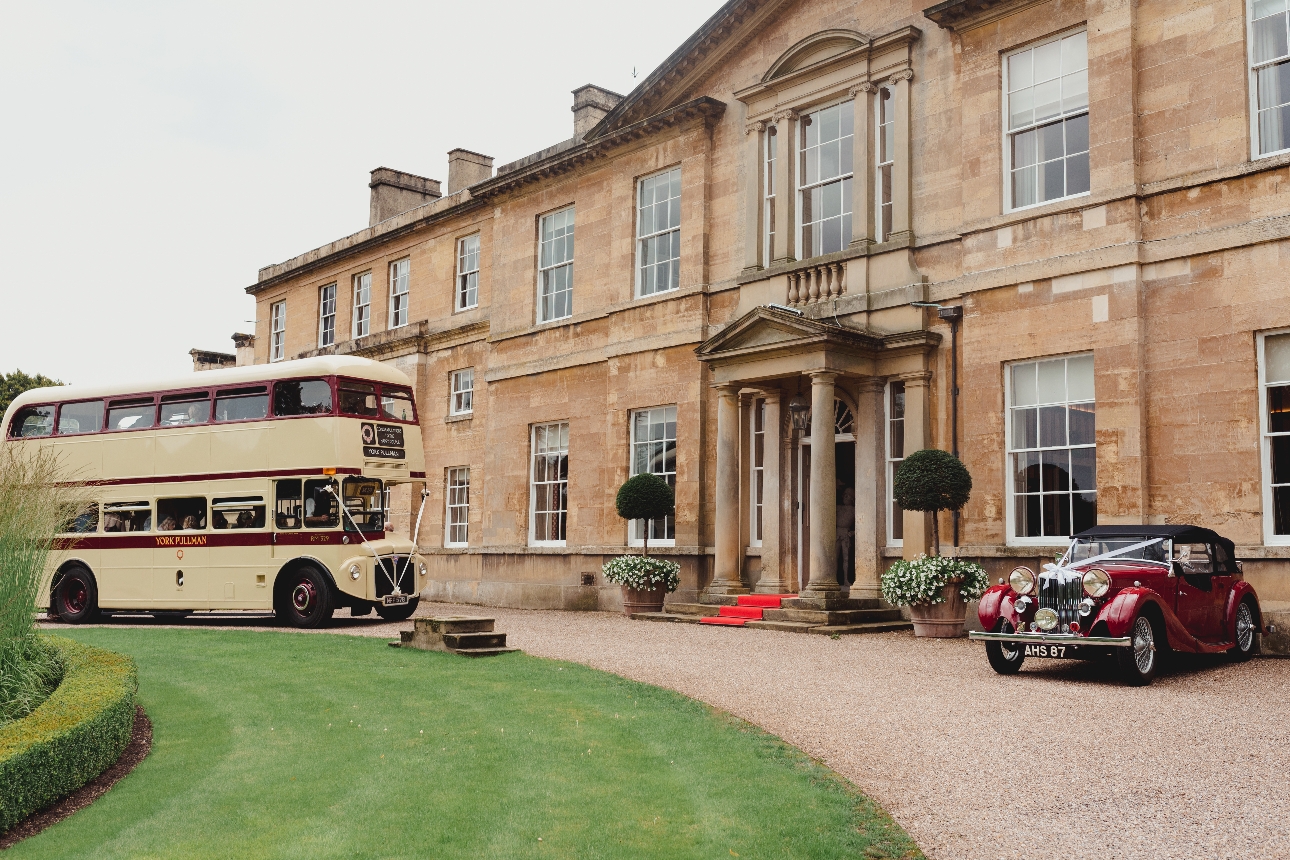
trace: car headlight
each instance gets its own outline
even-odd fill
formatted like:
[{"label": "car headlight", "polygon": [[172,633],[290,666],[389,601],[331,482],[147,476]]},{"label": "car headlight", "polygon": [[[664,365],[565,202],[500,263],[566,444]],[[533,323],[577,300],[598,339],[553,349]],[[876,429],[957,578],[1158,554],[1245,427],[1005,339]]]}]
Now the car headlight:
[{"label": "car headlight", "polygon": [[1034,574],[1030,569],[1023,566],[1013,570],[1009,578],[1009,583],[1013,590],[1022,596],[1031,593],[1035,587],[1035,578]]},{"label": "car headlight", "polygon": [[1018,616],[1024,615],[1030,608],[1033,602],[1029,597],[1022,596],[1017,599],[1014,604],[1014,610]]},{"label": "car headlight", "polygon": [[1099,598],[1106,594],[1111,584],[1111,577],[1103,570],[1096,567],[1087,571],[1083,576],[1083,590],[1089,597]]},{"label": "car headlight", "polygon": [[1059,620],[1057,612],[1051,608],[1045,607],[1036,611],[1035,616],[1035,623],[1041,631],[1047,632],[1051,631],[1057,627]]},{"label": "car headlight", "polygon": [[419,566],[419,572],[420,576],[426,576],[428,571],[426,565],[423,561]]},{"label": "car headlight", "polygon": [[361,568],[356,564],[352,564],[349,568],[349,573],[352,580],[358,580],[361,575]]}]

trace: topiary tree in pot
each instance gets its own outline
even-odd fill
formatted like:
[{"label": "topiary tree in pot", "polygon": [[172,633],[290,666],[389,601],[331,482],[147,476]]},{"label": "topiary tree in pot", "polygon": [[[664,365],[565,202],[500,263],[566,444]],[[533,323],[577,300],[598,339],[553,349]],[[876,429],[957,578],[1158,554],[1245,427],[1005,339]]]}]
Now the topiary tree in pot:
[{"label": "topiary tree in pot", "polygon": [[910,454],[902,463],[894,478],[893,495],[902,509],[932,513],[932,557],[921,555],[912,561],[898,560],[883,575],[881,585],[884,599],[893,604],[909,606],[916,636],[950,637],[963,635],[967,601],[979,598],[989,584],[987,574],[979,564],[955,558],[945,558],[940,555],[938,516],[941,510],[960,510],[969,501],[972,484],[971,476],[960,460],[947,452],[936,449],[925,449]]},{"label": "topiary tree in pot", "polygon": [[665,480],[651,473],[644,473],[632,477],[621,486],[616,497],[616,509],[620,517],[628,521],[645,520],[642,556],[627,555],[612,559],[603,566],[602,571],[607,581],[619,584],[622,588],[625,614],[662,611],[665,594],[675,591],[679,585],[679,563],[648,556],[649,521],[673,515],[675,507],[674,491]]}]

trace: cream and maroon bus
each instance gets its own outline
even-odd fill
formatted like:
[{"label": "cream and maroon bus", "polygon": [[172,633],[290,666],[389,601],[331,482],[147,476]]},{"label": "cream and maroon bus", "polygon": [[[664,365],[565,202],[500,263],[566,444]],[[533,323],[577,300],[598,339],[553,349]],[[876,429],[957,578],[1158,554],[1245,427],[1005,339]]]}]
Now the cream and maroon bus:
[{"label": "cream and maroon bus", "polygon": [[351,357],[322,357],[278,363],[207,371],[145,385],[71,386],[30,390],[14,400],[4,418],[5,445],[53,446],[69,476],[88,485],[89,506],[68,525],[66,547],[52,562],[41,597],[54,615],[69,623],[92,621],[103,610],[179,612],[270,609],[295,627],[324,625],[338,607],[399,621],[413,614],[427,569],[412,540],[388,532],[389,489],[396,484],[424,480],[424,455],[412,389],[404,373],[375,361]]}]

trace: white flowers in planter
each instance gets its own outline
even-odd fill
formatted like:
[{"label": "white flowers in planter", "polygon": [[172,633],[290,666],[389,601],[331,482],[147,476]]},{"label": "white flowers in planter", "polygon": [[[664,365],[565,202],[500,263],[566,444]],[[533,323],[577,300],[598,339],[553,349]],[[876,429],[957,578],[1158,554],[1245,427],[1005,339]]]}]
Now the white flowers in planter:
[{"label": "white flowers in planter", "polygon": [[944,603],[943,587],[948,583],[958,583],[961,598],[966,601],[979,598],[989,586],[988,576],[982,565],[950,557],[921,555],[912,561],[898,560],[881,577],[882,598],[892,605],[922,605]]},{"label": "white flowers in planter", "polygon": [[680,565],[675,562],[655,557],[629,555],[614,558],[604,564],[602,568],[603,575],[608,582],[643,591],[655,590],[661,588],[669,593],[674,592],[679,586]]}]

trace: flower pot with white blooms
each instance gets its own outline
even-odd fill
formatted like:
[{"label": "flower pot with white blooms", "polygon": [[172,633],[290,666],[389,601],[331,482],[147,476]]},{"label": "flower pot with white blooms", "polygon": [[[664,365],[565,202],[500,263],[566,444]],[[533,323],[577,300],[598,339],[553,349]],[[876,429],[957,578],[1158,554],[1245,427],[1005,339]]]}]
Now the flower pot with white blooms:
[{"label": "flower pot with white blooms", "polygon": [[648,557],[649,521],[673,515],[675,507],[674,491],[665,480],[651,473],[643,473],[633,477],[623,484],[616,497],[616,508],[619,516],[628,521],[640,519],[646,521],[645,525],[642,555],[626,555],[612,559],[603,565],[602,571],[606,580],[620,585],[622,589],[624,612],[629,616],[637,613],[662,612],[665,594],[673,592],[679,587],[680,564],[669,560]]}]

